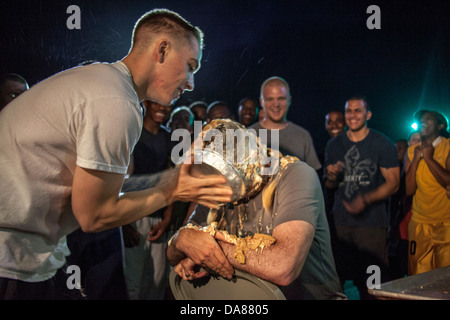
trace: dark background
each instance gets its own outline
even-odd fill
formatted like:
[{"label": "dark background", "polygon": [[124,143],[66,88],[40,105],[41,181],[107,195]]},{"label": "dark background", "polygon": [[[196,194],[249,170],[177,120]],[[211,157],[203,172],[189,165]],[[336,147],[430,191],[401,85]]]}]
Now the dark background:
[{"label": "dark background", "polygon": [[[393,140],[407,137],[414,112],[421,108],[437,109],[450,117],[450,1],[376,1],[318,0],[314,1],[264,0],[250,0],[122,1],[64,0],[4,1],[0,3],[1,61],[1,73],[15,72],[24,76],[31,85],[55,73],[91,59],[112,62],[122,59],[128,52],[133,25],[142,14],[154,8],[167,8],[177,12],[205,32],[205,40],[202,67],[195,77],[195,90],[182,96],[176,105],[185,105],[201,99],[209,103],[215,100],[225,100],[236,108],[239,100],[246,95],[258,97],[261,83],[268,77],[277,75],[286,79],[291,86],[292,102],[288,119],[304,127],[311,132],[317,148],[321,149],[328,138],[324,130],[324,116],[331,109],[343,109],[346,98],[355,94],[368,96],[374,116],[369,122],[369,126],[384,133]],[[367,7],[374,4],[381,8],[381,30],[369,30],[365,24],[370,15],[366,13]],[[70,30],[65,26],[70,14],[66,13],[68,5],[78,5],[81,10],[81,30]]]}]

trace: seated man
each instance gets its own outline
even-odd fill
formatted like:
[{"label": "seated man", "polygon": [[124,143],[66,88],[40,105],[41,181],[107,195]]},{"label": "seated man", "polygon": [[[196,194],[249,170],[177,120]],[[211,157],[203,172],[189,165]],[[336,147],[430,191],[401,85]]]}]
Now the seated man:
[{"label": "seated man", "polygon": [[[172,238],[167,251],[168,260],[178,274],[185,280],[195,279],[207,275],[205,270],[215,272],[226,278],[231,278],[236,268],[277,284],[288,299],[335,299],[344,298],[336,271],[332,254],[329,231],[325,213],[322,191],[316,172],[304,162],[292,157],[272,157],[271,166],[276,158],[279,162],[278,169],[271,174],[264,176],[268,154],[277,154],[258,144],[258,149],[263,151],[247,153],[244,163],[233,163],[247,180],[245,196],[231,204],[224,206],[217,212],[210,212],[208,208],[198,205],[187,223],[204,226],[216,221],[219,231],[209,233],[195,228],[182,227]],[[275,242],[261,250],[245,250],[245,260],[238,259],[235,251],[237,242],[230,243],[228,234],[240,238],[261,234],[271,235]],[[223,129],[224,123],[235,129],[239,129],[249,133],[250,139],[257,139],[251,132],[235,122],[228,120],[216,120],[203,129],[203,136],[209,129]],[[223,142],[223,148],[226,149],[225,143],[234,139],[214,139]],[[211,149],[211,145],[204,145],[202,150]],[[264,155],[253,162],[255,155]],[[199,272],[199,266],[204,268]]]}]

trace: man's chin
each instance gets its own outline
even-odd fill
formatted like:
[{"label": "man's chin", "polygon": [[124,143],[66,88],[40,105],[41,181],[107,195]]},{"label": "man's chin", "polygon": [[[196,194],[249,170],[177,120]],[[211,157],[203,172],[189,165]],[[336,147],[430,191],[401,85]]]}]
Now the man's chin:
[{"label": "man's chin", "polygon": [[176,97],[178,98],[173,99],[168,105],[172,105],[181,97]]}]

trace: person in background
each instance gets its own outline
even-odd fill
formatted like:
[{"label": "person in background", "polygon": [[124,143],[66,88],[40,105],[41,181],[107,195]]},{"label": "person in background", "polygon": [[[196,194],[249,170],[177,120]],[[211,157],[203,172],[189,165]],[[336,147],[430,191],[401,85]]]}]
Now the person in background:
[{"label": "person in background", "polygon": [[401,171],[403,168],[403,162],[405,158],[406,152],[409,145],[409,144],[408,140],[404,139],[400,139],[396,141],[397,156],[399,161],[401,164]]},{"label": "person in background", "polygon": [[[335,239],[333,222],[333,218],[331,215],[331,210],[333,206],[334,200],[334,194],[336,189],[327,188],[324,182],[323,176],[324,166],[323,168],[325,153],[325,147],[318,152],[319,160],[323,166],[318,171],[319,177],[321,178],[321,182],[324,194],[326,212],[327,218],[330,228],[332,243],[333,244],[335,243]],[[325,115],[325,122],[324,126],[326,133],[327,131],[330,140],[345,131],[345,124],[344,113],[340,111],[336,110],[332,110]]]},{"label": "person in background", "polygon": [[438,111],[430,110],[420,110],[413,115],[418,122],[422,142],[408,148],[408,156],[405,163],[406,181],[406,194],[413,197],[411,218],[408,227],[408,234],[410,247],[408,260],[410,276],[450,265],[450,200],[447,196],[446,188],[450,183],[450,143],[448,129],[448,122],[445,116]]},{"label": "person in background", "polygon": [[335,137],[344,131],[345,126],[345,122],[344,115],[341,111],[334,110],[329,112],[328,112],[325,117],[325,128],[331,138]]},{"label": "person in background", "polygon": [[145,115],[143,119],[143,128],[139,139],[133,151],[132,157],[133,167],[133,174],[143,174],[159,172],[168,168],[168,161],[170,157],[170,144],[171,139],[170,132],[164,125],[170,117],[171,110],[171,106],[164,106],[158,103],[147,100],[142,102],[142,104],[145,108]]},{"label": "person in background", "polygon": [[291,96],[288,83],[282,77],[270,77],[261,84],[260,97],[260,104],[264,110],[264,119],[249,128],[256,130],[256,134],[261,138],[262,129],[267,130],[267,147],[277,149],[272,147],[272,130],[277,130],[279,135],[278,144],[279,142],[279,151],[284,155],[294,156],[305,162],[317,171],[322,167],[315,150],[312,137],[307,130],[287,120],[287,115],[291,102]]},{"label": "person in background", "polygon": [[[403,183],[403,190],[404,194],[402,206],[403,210],[403,218],[400,222],[399,226],[400,240],[402,242],[406,241],[408,247],[409,246],[408,239],[409,239],[408,234],[408,228],[409,222],[411,218],[412,212],[411,207],[412,209],[412,202],[413,196],[409,195],[406,195],[405,176],[406,175],[405,170],[405,165],[408,155],[407,150],[404,155],[401,176],[401,183]],[[419,131],[412,131],[408,137],[408,148],[421,142],[420,133]],[[406,260],[406,265],[408,269],[408,263]],[[408,256],[406,258],[408,261]]]},{"label": "person in background", "polygon": [[233,115],[231,111],[228,103],[224,101],[218,100],[219,101],[215,101],[208,105],[207,111],[206,114],[206,119],[207,117],[206,123],[210,123],[212,120],[219,119],[233,119]]},{"label": "person in background", "polygon": [[8,104],[14,99],[29,89],[28,82],[21,76],[17,74],[12,73],[8,74],[0,76],[0,111]]},{"label": "person in background", "polygon": [[[9,150],[0,154],[0,276],[0,299],[64,299],[68,297],[80,298],[80,291],[67,287],[66,256],[70,254],[67,249],[66,236],[80,227],[84,232],[97,232],[132,223],[176,201],[194,201],[218,209],[219,203],[230,200],[232,193],[223,176],[195,177],[190,174],[191,164],[185,163],[174,169],[165,171],[156,186],[152,186],[153,176],[146,176],[139,180],[125,181],[131,153],[141,133],[143,114],[140,101],[150,100],[170,106],[185,91],[194,90],[194,75],[200,67],[203,44],[203,33],[175,12],[163,9],[155,9],[143,15],[133,29],[131,49],[125,58],[113,64],[102,63],[72,68],[45,79],[16,98],[0,114],[0,150]],[[125,184],[134,186],[125,192]]]},{"label": "person in background", "polygon": [[246,127],[248,127],[255,123],[257,121],[258,111],[257,105],[257,101],[249,97],[244,97],[246,98],[241,99],[239,103],[238,112],[238,119],[239,123],[240,123]]},{"label": "person in background", "polygon": [[202,101],[195,101],[189,105],[189,109],[191,110],[194,115],[194,121],[201,121],[202,123],[206,122],[207,118],[207,108],[208,104],[206,102]]},{"label": "person in background", "polygon": [[[171,220],[172,206],[168,206],[132,223],[122,227],[123,236],[125,248],[124,253],[124,267],[129,297],[132,300],[161,300],[165,297],[168,270],[168,266],[165,257],[165,253],[167,242],[167,229]],[[131,175],[153,174],[164,171],[170,167],[170,158],[171,148],[170,133],[163,124],[170,118],[171,107],[162,105],[152,101],[147,100],[142,103],[146,111],[144,116],[142,133],[134,149],[132,156],[134,169]]]},{"label": "person in background", "polygon": [[178,129],[184,129],[188,131],[192,134],[193,132],[193,127],[195,119],[195,115],[188,107],[184,106],[180,106],[175,108],[171,113],[167,125],[168,129],[172,132]]},{"label": "person in background", "polygon": [[396,149],[394,143],[381,133],[366,126],[372,115],[366,99],[362,97],[352,97],[345,103],[345,116],[347,131],[330,140],[327,144],[325,154],[325,184],[327,188],[336,189],[334,204],[331,212],[335,229],[336,242],[333,248],[338,272],[341,281],[352,280],[359,291],[361,299],[373,299],[368,293],[366,284],[367,278],[367,268],[372,265],[379,266],[381,273],[381,280],[385,279],[388,265],[386,247],[387,231],[389,224],[388,200],[397,191],[400,183],[400,172]]},{"label": "person in background", "polygon": [[408,147],[418,144],[421,142],[421,138],[420,133],[419,131],[412,131],[409,135],[408,143]]},{"label": "person in background", "polygon": [[[325,122],[324,127],[326,132],[328,133],[329,139],[333,138],[345,131],[345,121],[343,112],[336,110],[332,110],[325,115]],[[332,207],[333,200],[333,196],[331,191],[330,193],[330,199],[326,195],[325,203],[326,201],[327,213],[331,204]],[[324,147],[318,154],[320,162],[323,164],[324,160],[324,152],[325,154]],[[323,166],[319,172],[319,176],[323,178]]]},{"label": "person in background", "polygon": [[[194,119],[194,115],[188,107],[182,106],[174,109],[171,114],[168,124],[169,128],[172,133],[177,129],[181,129],[185,130],[190,133],[190,145],[194,140],[193,131]],[[170,228],[171,236],[179,228],[186,223],[187,219],[192,212],[195,205],[194,203],[188,202],[177,201],[172,204],[172,218]],[[172,135],[173,142],[172,140],[172,152],[174,152],[175,145],[185,142],[180,139],[176,140]],[[172,162],[174,163],[184,155],[174,153],[171,157]],[[181,139],[184,139],[188,136],[186,135]]]}]

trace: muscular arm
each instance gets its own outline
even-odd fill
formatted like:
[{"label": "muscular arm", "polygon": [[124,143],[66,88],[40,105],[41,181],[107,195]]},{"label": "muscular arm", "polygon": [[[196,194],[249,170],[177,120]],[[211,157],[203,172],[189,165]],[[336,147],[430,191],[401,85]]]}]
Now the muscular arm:
[{"label": "muscular arm", "polygon": [[126,193],[119,196],[124,180],[124,175],[104,172],[76,167],[74,175],[72,191],[72,207],[74,214],[83,230],[89,232],[97,232],[130,223],[150,214],[176,200],[185,201],[196,201],[210,207],[217,207],[217,202],[228,202],[232,192],[230,187],[225,186],[226,180],[223,176],[213,176],[196,178],[191,176],[189,172],[189,165],[183,164],[181,168],[164,171],[159,184],[152,188]]},{"label": "muscular arm", "polygon": [[369,203],[380,201],[385,199],[394,194],[398,191],[400,184],[400,169],[398,166],[393,168],[380,168],[381,173],[385,179],[385,183],[384,183],[374,190],[365,194],[364,196],[366,201]]},{"label": "muscular arm", "polygon": [[109,173],[93,170],[84,169],[80,167],[76,167],[74,176],[72,194],[72,207],[74,214],[83,230],[87,232],[94,232],[101,231],[133,222],[167,205],[167,196],[163,194],[161,190],[156,187],[140,191],[127,193],[119,197],[119,193],[121,189],[124,179],[124,175]]},{"label": "muscular arm", "polygon": [[[220,244],[232,266],[239,269],[255,275],[261,278],[282,286],[288,285],[297,278],[300,273],[305,261],[314,237],[315,228],[311,224],[304,221],[297,220],[283,223],[275,228],[272,235],[276,240],[275,244],[260,251],[248,251],[246,254],[246,264],[241,264],[233,258],[234,245],[220,241]],[[215,237],[221,238],[220,231]]]}]

